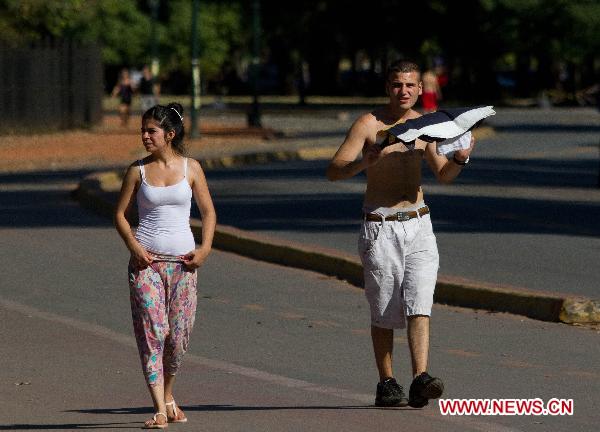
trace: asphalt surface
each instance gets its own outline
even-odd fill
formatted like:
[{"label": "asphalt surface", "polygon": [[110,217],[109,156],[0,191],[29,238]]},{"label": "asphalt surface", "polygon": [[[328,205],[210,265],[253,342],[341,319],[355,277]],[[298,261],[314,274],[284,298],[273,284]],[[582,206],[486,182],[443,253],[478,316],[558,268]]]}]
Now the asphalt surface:
[{"label": "asphalt surface", "polygon": [[[497,130],[494,136],[479,140],[470,164],[452,185],[438,185],[425,165],[424,180],[425,199],[430,206],[441,257],[440,275],[543,292],[596,298],[600,269],[597,263],[600,252],[600,192],[599,184],[600,115],[594,110],[531,110],[499,109],[487,123]],[[363,176],[336,183],[327,182],[324,174],[328,161],[324,160],[296,161],[211,170],[207,175],[220,223],[303,243],[324,246],[356,254],[356,242],[365,180]],[[264,116],[264,125],[287,131],[289,137],[277,144],[282,148],[339,146],[357,111],[315,118],[308,117]]]},{"label": "asphalt surface", "polygon": [[[598,330],[541,322],[506,314],[495,314],[435,305],[432,325],[431,372],[443,378],[447,388],[445,398],[573,398],[575,416],[528,416],[442,417],[435,403],[423,410],[401,409],[386,410],[372,408],[376,378],[370,346],[368,313],[362,291],[345,283],[313,273],[268,264],[215,250],[201,270],[198,319],[176,395],[191,421],[186,425],[171,425],[180,430],[296,431],[402,429],[441,431],[526,431],[594,430],[599,420],[597,388],[600,380]],[[127,253],[110,221],[80,208],[69,196],[84,170],[0,176],[0,258],[5,266],[0,288],[2,383],[0,430],[27,430],[136,429],[151,412],[131,331],[126,275]],[[408,350],[404,333],[397,332],[395,361],[398,379],[406,386],[409,380]]]}]

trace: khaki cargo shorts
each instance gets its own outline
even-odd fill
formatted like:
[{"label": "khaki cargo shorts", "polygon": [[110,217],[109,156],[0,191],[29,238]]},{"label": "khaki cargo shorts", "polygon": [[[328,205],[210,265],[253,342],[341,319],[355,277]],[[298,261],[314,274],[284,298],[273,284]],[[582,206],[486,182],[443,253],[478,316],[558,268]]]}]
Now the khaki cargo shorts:
[{"label": "khaki cargo shorts", "polygon": [[406,221],[362,221],[358,244],[359,254],[363,265],[365,294],[370,306],[372,326],[392,329],[406,327],[406,316],[423,315],[430,316],[439,265],[439,258],[436,240],[432,227],[430,215],[426,214]]}]

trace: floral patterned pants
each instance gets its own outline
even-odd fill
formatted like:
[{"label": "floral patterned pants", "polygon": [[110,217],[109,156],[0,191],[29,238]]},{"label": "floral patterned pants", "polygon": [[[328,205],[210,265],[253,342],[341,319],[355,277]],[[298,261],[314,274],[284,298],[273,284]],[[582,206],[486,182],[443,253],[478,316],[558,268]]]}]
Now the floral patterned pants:
[{"label": "floral patterned pants", "polygon": [[145,377],[148,385],[163,385],[165,375],[175,375],[181,365],[183,357],[188,348],[189,340],[194,323],[197,300],[196,286],[197,282],[197,272],[185,270],[182,262],[155,261],[145,269],[135,269],[130,265],[129,274],[130,298],[134,331]]}]

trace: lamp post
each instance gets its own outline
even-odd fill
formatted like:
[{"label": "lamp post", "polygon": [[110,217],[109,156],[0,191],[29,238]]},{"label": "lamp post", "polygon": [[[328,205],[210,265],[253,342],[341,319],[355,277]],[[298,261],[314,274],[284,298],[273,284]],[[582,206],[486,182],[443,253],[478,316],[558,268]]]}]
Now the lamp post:
[{"label": "lamp post", "polygon": [[600,142],[599,140],[598,147],[599,152],[598,167],[598,171],[597,186],[600,190]]},{"label": "lamp post", "polygon": [[153,77],[157,77],[159,73],[159,69],[158,48],[156,34],[156,26],[158,19],[158,11],[160,0],[148,0],[151,11],[151,57],[152,55],[150,69]]},{"label": "lamp post", "polygon": [[255,127],[262,127],[259,103],[259,85],[260,63],[260,0],[253,0],[253,54],[250,71],[253,93],[253,99],[251,108],[248,114],[248,125]]},{"label": "lamp post", "polygon": [[198,31],[198,19],[200,4],[200,0],[193,0],[192,11],[191,47],[192,86],[191,91],[191,137],[196,138],[200,137],[199,125],[197,119],[197,113],[200,109],[201,104],[200,99],[200,67],[198,57],[199,46],[197,33]]}]

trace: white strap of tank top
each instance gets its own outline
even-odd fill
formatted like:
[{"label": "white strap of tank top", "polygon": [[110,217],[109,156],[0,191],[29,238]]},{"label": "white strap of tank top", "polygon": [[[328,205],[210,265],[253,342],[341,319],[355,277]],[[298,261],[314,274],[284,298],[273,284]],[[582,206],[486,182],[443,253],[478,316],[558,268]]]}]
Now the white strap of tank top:
[{"label": "white strap of tank top", "polygon": [[142,180],[145,181],[146,181],[145,176],[145,172],[144,165],[142,160],[138,160],[138,164],[140,168],[141,176]]},{"label": "white strap of tank top", "polygon": [[[142,160],[138,160],[138,166],[139,164],[142,180],[146,181],[145,176],[145,171],[144,166]],[[188,162],[188,158],[184,158],[184,178],[187,178],[187,172]]]}]

